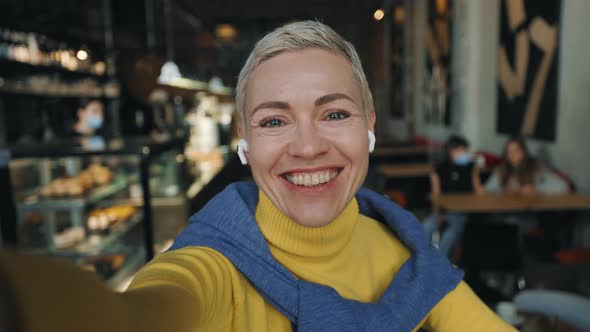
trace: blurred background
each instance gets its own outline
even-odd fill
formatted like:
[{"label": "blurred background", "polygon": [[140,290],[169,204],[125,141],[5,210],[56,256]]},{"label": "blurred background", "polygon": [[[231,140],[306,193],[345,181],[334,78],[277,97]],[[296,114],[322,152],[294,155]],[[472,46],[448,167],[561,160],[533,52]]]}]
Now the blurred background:
[{"label": "blurred background", "polygon": [[[377,149],[371,156],[367,186],[384,193],[425,222],[437,220],[429,230],[435,244],[447,247],[449,259],[466,271],[466,280],[491,308],[522,329],[534,331],[580,329],[578,322],[552,307],[532,308],[518,295],[540,289],[560,292],[564,299],[587,301],[590,296],[590,151],[586,145],[590,138],[590,38],[586,32],[590,0],[315,0],[287,1],[251,0],[237,1],[169,0],[64,0],[57,3],[38,0],[0,1],[0,228],[3,247],[15,247],[24,252],[57,256],[94,271],[113,289],[123,290],[139,267],[169,246],[193,213],[229,183],[250,177],[249,168],[241,166],[235,155],[236,125],[234,90],[239,72],[255,42],[275,28],[292,21],[311,19],[326,23],[356,46],[373,94],[377,116]],[[521,181],[517,190],[509,184],[512,175],[520,180],[527,163],[511,162],[509,137],[521,137],[520,153],[532,162],[533,195],[518,195],[528,187]],[[463,173],[452,149],[460,147],[487,194],[477,195],[475,186],[460,191],[453,185]],[[495,187],[489,180],[504,173],[508,180]],[[442,188],[435,192],[431,175],[438,175]],[[453,145],[451,135],[461,138],[466,144]],[[456,214],[462,215],[460,226],[453,221]]]}]

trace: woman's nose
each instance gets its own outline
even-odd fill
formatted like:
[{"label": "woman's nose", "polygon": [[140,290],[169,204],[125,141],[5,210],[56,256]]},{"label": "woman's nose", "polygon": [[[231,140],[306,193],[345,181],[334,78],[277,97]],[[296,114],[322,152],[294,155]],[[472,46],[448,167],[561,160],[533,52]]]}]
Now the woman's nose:
[{"label": "woman's nose", "polygon": [[313,124],[309,124],[299,123],[295,131],[293,132],[293,136],[289,145],[289,152],[292,156],[307,159],[312,159],[324,154],[329,150],[329,143],[323,136],[319,128]]}]

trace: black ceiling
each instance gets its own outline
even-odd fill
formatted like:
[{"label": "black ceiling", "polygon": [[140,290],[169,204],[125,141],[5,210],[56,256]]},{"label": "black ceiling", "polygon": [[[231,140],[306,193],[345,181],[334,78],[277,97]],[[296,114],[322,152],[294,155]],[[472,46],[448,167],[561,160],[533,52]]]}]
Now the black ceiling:
[{"label": "black ceiling", "polygon": [[[252,44],[263,34],[277,26],[291,20],[304,19],[318,19],[327,23],[360,48],[361,58],[369,58],[371,50],[370,38],[373,27],[372,13],[383,0],[301,0],[295,1],[249,0],[169,0],[171,4],[175,57],[199,76],[209,76],[211,72],[223,72],[229,77],[235,76]],[[99,54],[104,48],[104,10],[105,0],[0,0],[0,28],[7,28],[19,31],[42,33],[54,39],[66,41],[73,47],[86,45]],[[165,57],[166,40],[165,35],[164,0],[106,0],[110,6],[115,38],[115,44],[120,60],[148,53]],[[220,45],[214,41],[214,28],[219,23],[233,23],[240,32],[237,40],[231,45]],[[148,50],[146,8],[149,3],[154,4],[154,36],[157,46]]]}]

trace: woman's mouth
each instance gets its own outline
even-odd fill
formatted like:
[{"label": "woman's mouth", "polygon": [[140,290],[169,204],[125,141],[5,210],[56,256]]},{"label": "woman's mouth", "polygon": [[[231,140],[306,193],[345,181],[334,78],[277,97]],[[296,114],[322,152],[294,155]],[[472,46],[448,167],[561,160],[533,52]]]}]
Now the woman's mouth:
[{"label": "woman's mouth", "polygon": [[330,182],[336,178],[342,169],[340,168],[332,168],[309,172],[291,172],[285,173],[281,175],[284,179],[293,184],[297,186],[308,187],[313,187],[322,185]]}]

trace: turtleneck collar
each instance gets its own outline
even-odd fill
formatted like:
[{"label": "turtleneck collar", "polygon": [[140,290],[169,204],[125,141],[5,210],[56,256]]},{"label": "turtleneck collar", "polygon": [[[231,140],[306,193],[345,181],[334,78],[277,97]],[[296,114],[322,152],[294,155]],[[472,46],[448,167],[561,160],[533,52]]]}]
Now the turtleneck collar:
[{"label": "turtleneck collar", "polygon": [[327,225],[320,227],[306,227],[298,224],[280,211],[264,193],[260,189],[259,194],[259,199],[256,210],[256,220],[262,233],[269,244],[287,253],[299,256],[318,257],[322,257],[334,255],[341,251],[349,241],[359,216],[359,208],[356,198],[353,198],[337,218]]}]

